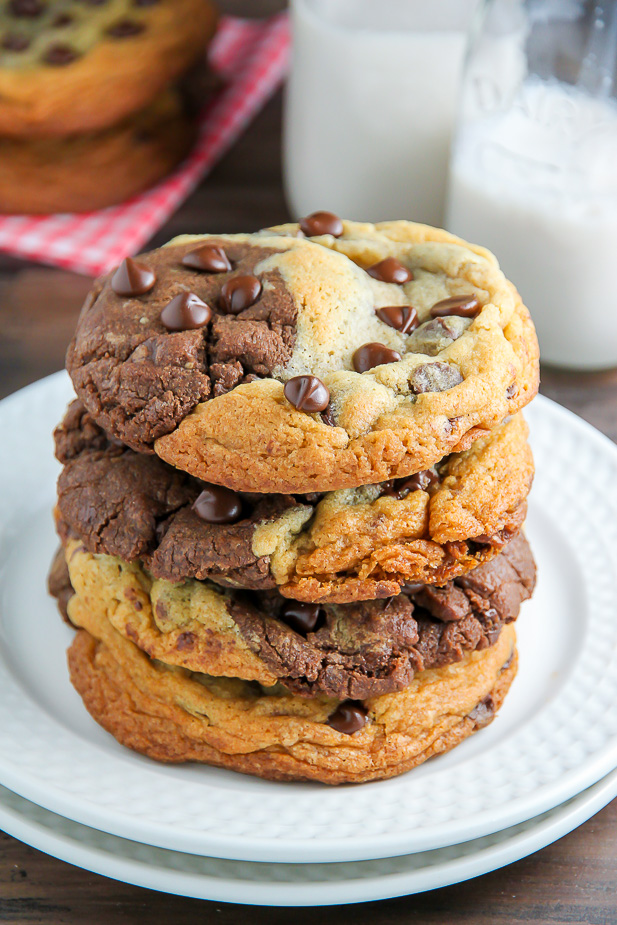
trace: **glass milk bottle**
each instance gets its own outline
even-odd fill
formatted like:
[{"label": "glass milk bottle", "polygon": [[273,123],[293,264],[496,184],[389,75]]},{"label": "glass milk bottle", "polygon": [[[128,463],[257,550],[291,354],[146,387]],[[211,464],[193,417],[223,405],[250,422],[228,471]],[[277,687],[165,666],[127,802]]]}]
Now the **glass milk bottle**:
[{"label": "glass milk bottle", "polygon": [[467,31],[478,0],[291,0],[293,41],[292,67],[286,94],[284,133],[284,169],[287,200],[296,217],[325,208],[349,219],[373,221],[401,218],[442,225],[447,169]]},{"label": "glass milk bottle", "polygon": [[480,26],[473,37],[463,83],[460,118],[451,165],[447,226],[451,231],[493,249],[506,275],[514,282],[530,310],[538,332],[543,361],[580,370],[617,366],[617,103],[616,99],[617,1],[589,2],[582,0],[488,0]]}]

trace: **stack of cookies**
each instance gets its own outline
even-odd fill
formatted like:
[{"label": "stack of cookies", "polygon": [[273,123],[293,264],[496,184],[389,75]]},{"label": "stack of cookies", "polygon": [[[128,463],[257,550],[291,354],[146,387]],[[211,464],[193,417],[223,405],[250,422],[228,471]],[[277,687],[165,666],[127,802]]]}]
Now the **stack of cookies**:
[{"label": "stack of cookies", "polygon": [[50,587],[77,634],[69,652],[71,679],[93,717],[122,743],[160,761],[197,761],[274,779],[356,782],[396,775],[459,743],[494,718],[517,671],[514,622],[534,587],[535,563],[522,530],[534,468],[521,411],[538,389],[538,346],[528,313],[491,254],[438,229],[403,221],[370,225],[342,221],[330,213],[316,213],[299,222],[249,234],[185,237],[131,260],[97,282],[85,303],[66,361],[78,396],[55,433],[57,456],[62,463],[55,520],[62,545],[51,572]]},{"label": "stack of cookies", "polygon": [[0,212],[36,213],[95,210],[121,201],[160,181],[187,153],[196,135],[197,102],[202,104],[208,83],[204,56],[207,42],[215,30],[216,12],[207,0],[2,0],[0,10]]}]

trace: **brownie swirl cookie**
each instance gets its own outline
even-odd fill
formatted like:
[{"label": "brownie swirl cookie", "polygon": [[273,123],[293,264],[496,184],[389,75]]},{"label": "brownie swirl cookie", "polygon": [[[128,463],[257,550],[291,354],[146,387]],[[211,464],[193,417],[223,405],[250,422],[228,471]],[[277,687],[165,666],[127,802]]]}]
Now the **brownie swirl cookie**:
[{"label": "brownie swirl cookie", "polygon": [[105,431],[139,452],[155,452],[167,462],[209,482],[242,491],[303,493],[348,488],[399,478],[430,468],[447,454],[467,447],[475,438],[524,406],[538,389],[537,341],[528,313],[491,254],[439,230],[404,222],[375,227],[343,222],[341,236],[323,235],[314,241],[276,231],[250,235],[186,237],[123,265],[97,282],[85,304],[67,356],[67,366],[80,399]]},{"label": "brownie swirl cookie", "polygon": [[161,762],[197,761],[275,780],[312,780],[330,784],[364,781],[395,776],[456,745],[492,720],[516,675],[517,662],[514,627],[506,626],[493,646],[467,656],[457,664],[418,673],[404,690],[375,698],[343,701],[322,696],[307,699],[280,688],[265,688],[257,683],[198,674],[152,660],[111,625],[104,611],[73,598],[69,603],[70,619],[81,628],[69,650],[71,680],[94,719],[123,744]]},{"label": "brownie swirl cookie", "polygon": [[[66,590],[56,580],[55,593],[71,619],[72,609],[79,604],[103,613],[119,633],[157,661],[217,677],[234,677],[272,687],[278,683],[297,694],[353,699],[377,696],[406,688],[418,672],[458,662],[471,652],[495,644],[504,626],[516,620],[522,602],[531,596],[535,582],[535,564],[526,540],[522,536],[512,541],[495,560],[440,588],[420,584],[392,599],[340,605],[319,605],[287,601],[275,592],[226,592],[211,583],[192,581],[176,584],[151,578],[141,567],[110,556],[93,556],[75,539],[66,544],[66,562],[76,601],[68,600]],[[58,570],[55,563],[49,581]]]},{"label": "brownie swirl cookie", "polygon": [[177,582],[188,578],[207,579],[232,587],[259,589],[278,588],[284,596],[303,600],[341,602],[398,595],[401,585],[410,582],[442,583],[494,557],[522,524],[533,475],[533,461],[527,441],[527,427],[520,413],[459,454],[451,454],[434,468],[401,480],[318,495],[267,495],[243,493],[204,483],[171,467],[157,457],[138,453],[109,440],[77,400],[55,432],[56,452],[64,467],[58,482],[57,524],[62,540],[76,535],[90,552],[114,555],[128,561],[140,560],[152,576]]},{"label": "brownie swirl cookie", "polygon": [[167,175],[188,153],[196,135],[196,124],[187,111],[180,91],[168,89],[142,111],[109,128],[100,131],[57,138],[29,139],[0,137],[0,213],[36,213],[81,212],[99,209],[124,201],[150,187]]},{"label": "brownie swirl cookie", "polygon": [[217,14],[208,0],[36,0],[3,0],[0,4],[0,134],[15,137],[58,136],[99,130],[120,121],[148,104],[201,56],[215,28]]}]

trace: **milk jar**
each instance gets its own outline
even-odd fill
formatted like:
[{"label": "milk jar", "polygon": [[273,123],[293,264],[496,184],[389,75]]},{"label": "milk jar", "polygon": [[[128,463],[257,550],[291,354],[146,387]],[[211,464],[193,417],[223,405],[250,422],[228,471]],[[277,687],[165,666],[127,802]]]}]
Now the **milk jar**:
[{"label": "milk jar", "polygon": [[543,361],[566,367],[589,369],[617,366],[617,108],[616,95],[617,1],[590,3],[577,0],[493,0],[487,4],[484,19],[472,42],[464,79],[460,120],[452,157],[447,228],[494,251],[506,275],[514,282],[531,312],[538,332]]},{"label": "milk jar", "polygon": [[286,94],[284,129],[284,173],[288,203],[295,217],[326,208],[350,219],[371,221],[402,218],[443,225],[448,160],[467,33],[478,0],[292,0],[293,51],[291,72]]}]

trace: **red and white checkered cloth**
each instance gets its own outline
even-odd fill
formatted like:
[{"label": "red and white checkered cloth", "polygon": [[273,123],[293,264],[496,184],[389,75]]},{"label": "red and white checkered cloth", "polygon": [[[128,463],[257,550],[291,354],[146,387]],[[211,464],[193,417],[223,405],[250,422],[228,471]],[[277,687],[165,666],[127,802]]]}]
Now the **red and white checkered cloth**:
[{"label": "red and white checkered cloth", "polygon": [[0,216],[0,250],[16,256],[95,276],[108,271],[128,255],[136,253],[166,221],[234,142],[281,82],[286,72],[289,55],[289,24],[285,13],[264,21],[224,17],[208,52],[211,67],[226,80],[224,88],[203,114],[197,144],[189,156],[171,176],[152,189],[119,205],[95,212],[74,214]]}]

